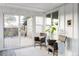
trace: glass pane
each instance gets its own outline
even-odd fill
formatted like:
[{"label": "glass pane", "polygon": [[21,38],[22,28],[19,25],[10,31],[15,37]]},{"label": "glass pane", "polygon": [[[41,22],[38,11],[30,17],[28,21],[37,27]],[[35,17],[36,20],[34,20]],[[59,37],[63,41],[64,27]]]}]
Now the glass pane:
[{"label": "glass pane", "polygon": [[56,31],[54,32],[53,39],[54,37],[57,41],[58,37],[58,30],[59,22],[58,15],[58,11],[57,11],[53,13],[52,14],[53,25],[56,27]]},{"label": "glass pane", "polygon": [[51,18],[46,18],[46,25],[51,25]]},{"label": "glass pane", "polygon": [[19,20],[19,17],[14,15],[5,15],[4,18],[4,34],[5,44],[5,48],[12,48],[19,47],[19,43],[18,34]]},{"label": "glass pane", "polygon": [[58,32],[59,20],[60,19],[53,19],[53,24],[55,25],[56,29],[55,34],[59,33]]},{"label": "glass pane", "polygon": [[32,17],[30,17],[27,22],[27,35],[30,37],[32,37]]},{"label": "glass pane", "polygon": [[5,15],[4,20],[4,27],[9,28],[14,28],[18,27],[19,21],[18,16],[9,15]]},{"label": "glass pane", "polygon": [[52,19],[58,19],[58,11],[54,12],[52,14]]},{"label": "glass pane", "polygon": [[27,21],[26,17],[22,16],[20,16],[20,35],[23,36],[27,36]]},{"label": "glass pane", "polygon": [[36,24],[38,24],[43,25],[43,17],[36,17]]},{"label": "glass pane", "polygon": [[21,45],[22,47],[26,46],[33,45],[33,40],[31,39],[32,35],[32,17],[20,16],[20,33]]},{"label": "glass pane", "polygon": [[51,18],[51,13],[50,13],[46,15],[46,17]]},{"label": "glass pane", "polygon": [[42,32],[42,26],[38,25],[36,27],[36,33],[38,33]]},{"label": "glass pane", "polygon": [[47,38],[48,38],[50,34],[49,30],[50,32],[49,28],[50,30],[50,26],[49,25],[45,27],[45,31],[47,34]]}]

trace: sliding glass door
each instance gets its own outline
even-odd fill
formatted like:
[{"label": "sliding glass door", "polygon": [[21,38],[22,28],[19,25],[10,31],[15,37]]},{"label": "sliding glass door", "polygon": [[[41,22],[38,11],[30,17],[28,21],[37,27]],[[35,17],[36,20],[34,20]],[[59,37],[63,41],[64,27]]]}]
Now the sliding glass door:
[{"label": "sliding glass door", "polygon": [[19,31],[18,33],[19,21],[19,16],[13,15],[4,15],[4,47],[7,48],[14,48],[19,47],[19,39],[18,35]]},{"label": "sliding glass door", "polygon": [[20,16],[20,41],[21,47],[33,45],[32,34],[32,17],[30,17]]},{"label": "sliding glass door", "polygon": [[32,32],[33,32],[32,29],[32,17],[19,16],[15,15],[4,15],[4,47],[7,48],[15,48],[22,47],[26,46],[33,45],[33,40],[32,35],[33,37]]}]

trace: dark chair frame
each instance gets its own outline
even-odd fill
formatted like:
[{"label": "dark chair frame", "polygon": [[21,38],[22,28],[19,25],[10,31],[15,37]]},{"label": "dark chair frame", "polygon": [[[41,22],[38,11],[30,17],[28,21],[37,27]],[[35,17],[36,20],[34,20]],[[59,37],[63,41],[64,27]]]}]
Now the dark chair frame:
[{"label": "dark chair frame", "polygon": [[57,56],[58,54],[58,42],[57,44],[56,40],[48,40],[48,53],[50,52],[54,53],[52,54]]},{"label": "dark chair frame", "polygon": [[40,43],[41,48],[43,46],[47,47],[46,46],[46,37],[42,37],[44,38],[41,38]]},{"label": "dark chair frame", "polygon": [[44,36],[41,38],[38,36],[39,37],[34,37],[34,46],[36,46],[36,44],[40,44],[37,46],[42,46],[40,47],[45,46],[46,46],[46,33],[40,33],[40,36]]},{"label": "dark chair frame", "polygon": [[34,37],[34,46],[35,48],[36,44],[39,44],[40,46],[40,41],[39,37]]}]

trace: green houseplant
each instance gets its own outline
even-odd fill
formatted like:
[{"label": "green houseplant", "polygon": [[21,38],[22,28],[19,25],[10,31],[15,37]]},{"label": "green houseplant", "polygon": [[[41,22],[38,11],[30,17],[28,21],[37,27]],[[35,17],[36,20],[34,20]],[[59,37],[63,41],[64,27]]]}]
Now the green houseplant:
[{"label": "green houseplant", "polygon": [[50,32],[53,33],[57,30],[56,29],[55,25],[52,25],[50,28]]},{"label": "green houseplant", "polygon": [[49,33],[49,37],[51,37],[51,34],[52,36],[55,31],[56,31],[56,27],[53,23],[50,27],[45,30],[45,31]]}]

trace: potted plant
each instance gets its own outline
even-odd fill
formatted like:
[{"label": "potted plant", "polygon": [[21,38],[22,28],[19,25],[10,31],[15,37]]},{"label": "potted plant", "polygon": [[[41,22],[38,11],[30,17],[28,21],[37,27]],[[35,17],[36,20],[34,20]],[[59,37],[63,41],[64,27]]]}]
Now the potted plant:
[{"label": "potted plant", "polygon": [[52,25],[44,31],[48,32],[48,38],[50,39],[55,31],[56,31],[56,27],[53,23]]}]

